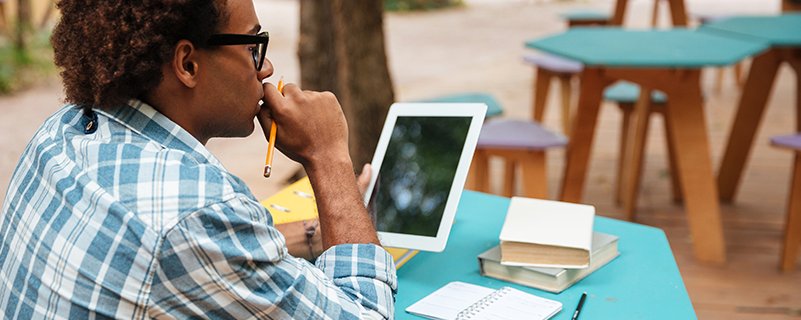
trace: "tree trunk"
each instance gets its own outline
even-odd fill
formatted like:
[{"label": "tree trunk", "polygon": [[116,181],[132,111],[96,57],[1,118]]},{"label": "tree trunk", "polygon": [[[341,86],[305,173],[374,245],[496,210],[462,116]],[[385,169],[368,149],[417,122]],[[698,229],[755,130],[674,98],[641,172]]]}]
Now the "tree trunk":
[{"label": "tree trunk", "polygon": [[389,108],[394,101],[394,95],[385,52],[383,28],[383,0],[354,1],[350,0],[333,0],[333,21],[336,40],[336,53],[338,64],[339,99],[348,120],[350,152],[355,169],[360,170],[363,164],[371,161]]},{"label": "tree trunk", "polygon": [[27,43],[27,34],[31,27],[31,5],[30,0],[18,0],[17,15],[16,42],[16,46],[18,50],[22,51],[26,49]]},{"label": "tree trunk", "polygon": [[330,91],[339,97],[337,73],[338,65],[335,48],[336,44],[333,23],[332,9],[330,1],[308,0],[300,0],[300,38],[298,48],[301,76],[300,85],[304,90],[323,91]]}]

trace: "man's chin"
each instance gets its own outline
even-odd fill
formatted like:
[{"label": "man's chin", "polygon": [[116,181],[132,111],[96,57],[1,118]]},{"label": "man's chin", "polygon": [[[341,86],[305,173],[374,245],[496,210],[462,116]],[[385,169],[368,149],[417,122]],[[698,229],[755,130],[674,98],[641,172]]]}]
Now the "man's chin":
[{"label": "man's chin", "polygon": [[226,132],[224,132],[216,137],[223,138],[244,138],[249,136],[253,133],[255,129],[255,124],[254,126],[252,122],[248,125],[244,125],[238,128],[233,129]]}]

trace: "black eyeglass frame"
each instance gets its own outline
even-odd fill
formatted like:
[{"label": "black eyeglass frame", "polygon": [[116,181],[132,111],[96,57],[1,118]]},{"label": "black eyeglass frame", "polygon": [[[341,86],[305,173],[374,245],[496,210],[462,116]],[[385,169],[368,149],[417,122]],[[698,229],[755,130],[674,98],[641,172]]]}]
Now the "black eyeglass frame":
[{"label": "black eyeglass frame", "polygon": [[255,44],[260,45],[253,53],[254,63],[257,71],[261,71],[266,54],[267,46],[269,42],[269,34],[266,30],[255,35],[245,34],[228,34],[222,33],[216,34],[212,34],[206,42],[208,46],[240,45]]}]

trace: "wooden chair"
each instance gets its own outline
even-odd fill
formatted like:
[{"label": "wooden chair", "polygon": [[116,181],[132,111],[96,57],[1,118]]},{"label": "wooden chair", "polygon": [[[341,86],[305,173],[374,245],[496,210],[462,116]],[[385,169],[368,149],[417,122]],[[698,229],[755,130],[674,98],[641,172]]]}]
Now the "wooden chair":
[{"label": "wooden chair", "polygon": [[580,74],[583,69],[583,65],[578,62],[564,58],[552,55],[542,54],[544,55],[527,55],[523,57],[524,62],[531,64],[534,68],[534,78],[532,112],[534,121],[541,123],[543,119],[548,93],[553,78],[559,79],[561,92],[562,119],[563,133],[568,136],[570,135],[571,112],[572,81]]},{"label": "wooden chair", "polygon": [[[615,194],[615,202],[624,204],[624,212],[628,220],[633,220],[636,209],[636,201],[642,173],[642,162],[646,145],[647,135],[651,114],[660,114],[666,119],[665,114],[667,106],[667,98],[665,94],[657,90],[652,91],[645,107],[647,115],[642,122],[632,129],[632,116],[637,109],[636,105],[641,98],[641,91],[638,85],[624,81],[620,81],[604,89],[604,100],[616,102],[622,114],[622,119]],[[675,160],[672,141],[669,131],[670,125],[665,125],[668,149],[668,161],[671,180],[673,197],[676,202],[681,201],[681,190],[675,168]]]},{"label": "wooden chair", "polygon": [[449,95],[425,100],[427,102],[477,102],[484,103],[488,106],[487,117],[481,132],[466,185],[468,189],[490,193],[489,180],[489,157],[501,157],[505,159],[504,188],[503,194],[507,196],[513,196],[516,179],[516,170],[519,165],[523,177],[524,195],[528,197],[547,198],[547,178],[545,164],[545,149],[552,147],[565,145],[567,141],[565,137],[551,132],[543,128],[537,122],[526,120],[491,119],[501,114],[503,109],[498,101],[492,95],[476,92]]},{"label": "wooden chair", "polygon": [[546,162],[545,151],[550,148],[564,146],[567,142],[567,138],[557,133],[552,132],[542,127],[538,122],[529,120],[493,119],[485,123],[480,134],[470,173],[474,178],[472,187],[477,191],[489,192],[489,158],[495,156],[504,158],[505,164],[503,183],[503,195],[507,197],[513,196],[516,183],[516,170],[519,164],[523,180],[524,196],[532,198],[548,199]]},{"label": "wooden chair", "polygon": [[775,146],[789,149],[795,151],[794,163],[788,205],[788,209],[785,227],[783,243],[781,253],[780,269],[785,273],[791,273],[795,269],[799,252],[801,248],[801,134],[782,136],[772,138],[771,144]]}]

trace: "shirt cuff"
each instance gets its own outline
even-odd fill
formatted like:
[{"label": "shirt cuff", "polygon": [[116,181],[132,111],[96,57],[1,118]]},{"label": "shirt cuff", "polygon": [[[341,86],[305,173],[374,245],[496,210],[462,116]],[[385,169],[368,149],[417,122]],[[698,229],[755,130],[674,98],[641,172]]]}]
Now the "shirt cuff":
[{"label": "shirt cuff", "polygon": [[323,253],[316,261],[316,266],[352,299],[366,308],[375,311],[389,319],[394,315],[394,296],[397,291],[397,276],[393,257],[381,247],[373,244],[344,244],[332,247]]}]

